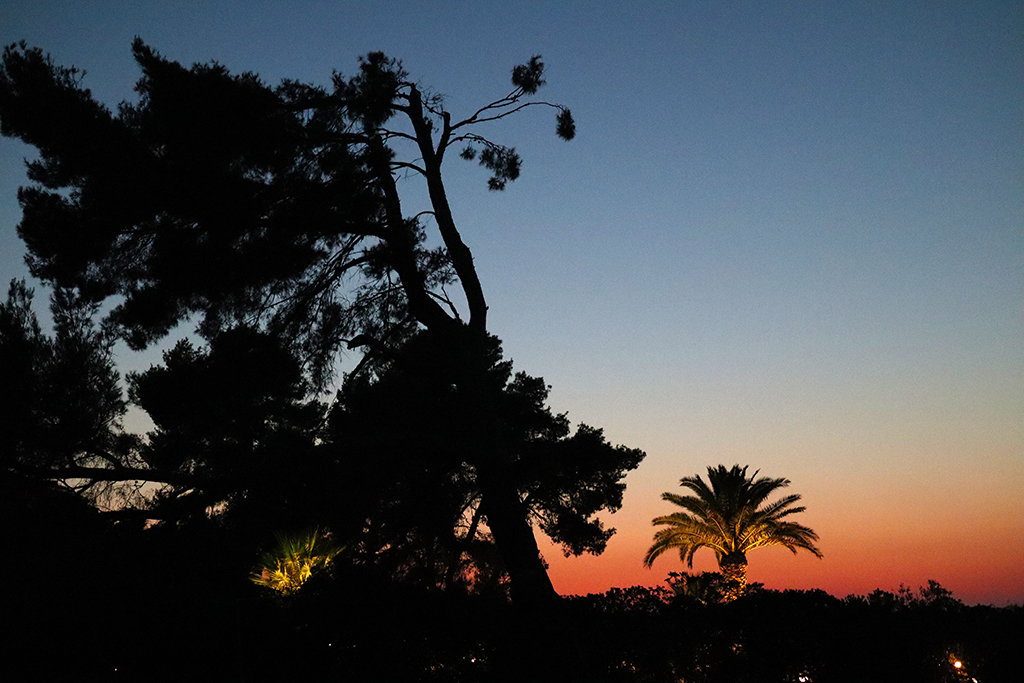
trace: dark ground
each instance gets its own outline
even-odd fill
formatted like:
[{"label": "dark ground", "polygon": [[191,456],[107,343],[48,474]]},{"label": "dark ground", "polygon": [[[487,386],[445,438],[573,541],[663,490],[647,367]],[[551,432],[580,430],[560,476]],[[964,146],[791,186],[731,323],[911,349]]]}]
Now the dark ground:
[{"label": "dark ground", "polygon": [[8,491],[2,526],[7,574],[0,608],[10,632],[3,645],[1,681],[248,681],[286,679],[405,681],[491,681],[548,680],[549,669],[537,660],[539,652],[582,664],[588,680],[741,682],[952,681],[990,683],[1020,680],[1024,665],[1024,607],[965,606],[938,586],[916,594],[880,592],[841,600],[821,591],[755,591],[732,604],[703,604],[642,586],[564,600],[563,613],[554,629],[517,610],[500,596],[467,596],[401,585],[371,571],[339,565],[332,576],[316,577],[291,598],[276,597],[247,581],[254,558],[205,529],[141,533],[102,525],[73,500]]}]

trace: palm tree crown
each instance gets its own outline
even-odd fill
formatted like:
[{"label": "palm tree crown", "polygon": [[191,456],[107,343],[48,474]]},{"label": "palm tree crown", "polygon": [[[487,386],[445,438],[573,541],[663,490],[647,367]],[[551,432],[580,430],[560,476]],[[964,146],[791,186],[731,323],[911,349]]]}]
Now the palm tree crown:
[{"label": "palm tree crown", "polygon": [[770,503],[765,503],[770,495],[790,484],[788,479],[758,477],[758,470],[748,478],[746,466],[734,465],[730,470],[721,465],[708,468],[708,484],[699,475],[680,479],[680,485],[696,494],[683,496],[665,492],[662,498],[686,510],[652,519],[652,525],[665,527],[655,533],[653,543],[646,553],[644,564],[650,567],[658,556],[671,549],[678,549],[681,558],[691,567],[695,552],[702,547],[713,549],[724,577],[732,585],[725,599],[733,599],[743,592],[746,582],[746,553],[755,548],[770,546],[783,546],[796,553],[797,549],[805,549],[820,558],[822,554],[814,544],[819,538],[813,530],[800,524],[782,519],[805,510],[804,506],[794,506],[802,497],[794,493]]}]

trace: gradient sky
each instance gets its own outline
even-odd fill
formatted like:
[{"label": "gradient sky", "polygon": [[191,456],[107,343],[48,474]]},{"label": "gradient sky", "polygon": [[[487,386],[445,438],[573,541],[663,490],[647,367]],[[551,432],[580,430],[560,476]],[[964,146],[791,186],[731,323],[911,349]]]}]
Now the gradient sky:
[{"label": "gradient sky", "polygon": [[[1021,4],[994,0],[740,2],[703,0],[667,2],[197,2],[0,0],[0,42],[23,40],[87,71],[85,85],[111,107],[128,98],[139,75],[128,49],[136,34],[166,56],[185,64],[217,60],[236,72],[256,71],[271,85],[286,77],[328,84],[332,69],[352,74],[358,56],[377,49],[402,59],[414,78],[447,96],[450,110],[466,113],[508,91],[510,68],[539,52],[548,66],[544,98],[571,106],[579,127],[576,141],[558,141],[550,114],[520,116],[485,131],[522,153],[524,175],[504,193],[488,193],[483,170],[453,158],[447,165],[449,192],[460,228],[475,257],[491,308],[490,323],[518,367],[553,384],[552,405],[575,420],[603,427],[611,441],[647,450],[647,460],[629,478],[623,510],[607,519],[619,532],[603,556],[567,560],[548,547],[552,578],[560,592],[597,592],[613,586],[659,585],[681,562],[666,554],[649,571],[640,566],[654,516],[672,511],[659,495],[708,465],[744,463],[768,476],[789,478],[809,509],[800,520],[820,533],[824,560],[772,548],[751,553],[750,578],[773,588],[821,588],[840,596],[938,581],[968,603],[1024,603],[1024,319],[1022,315],[1022,141]],[[24,275],[16,198],[28,149],[5,138],[0,141],[0,282]],[[156,357],[123,355],[122,368],[145,368]],[[700,551],[695,568],[715,569],[711,551]],[[414,213],[418,190],[410,184],[406,209]]]}]

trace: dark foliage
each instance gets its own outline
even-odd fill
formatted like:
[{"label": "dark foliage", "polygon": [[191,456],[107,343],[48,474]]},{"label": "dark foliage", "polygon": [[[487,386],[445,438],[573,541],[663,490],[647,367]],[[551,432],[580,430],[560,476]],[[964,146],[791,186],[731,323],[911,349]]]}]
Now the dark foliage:
[{"label": "dark foliage", "polygon": [[207,350],[195,348],[191,342],[183,341],[164,354],[164,364],[128,377],[130,396],[153,419],[155,426],[140,449],[140,457],[153,471],[177,473],[184,481],[162,491],[144,514],[160,519],[180,519],[261,491],[264,504],[270,491],[278,495],[273,508],[283,525],[294,512],[300,482],[310,475],[316,441],[325,408],[316,400],[309,400],[299,364],[273,337],[243,327],[215,336]]},{"label": "dark foliage", "polygon": [[[50,298],[54,332],[52,336],[44,335],[32,307],[33,293],[23,281],[12,281],[6,302],[0,305],[0,376],[4,379],[0,397],[0,467],[17,475],[45,478],[50,471],[76,471],[84,467],[125,463],[136,444],[136,439],[120,431],[120,422],[127,408],[111,355],[112,339],[94,324],[95,305],[84,301],[71,290],[57,289]],[[86,486],[79,489],[95,494],[96,488]]]},{"label": "dark foliage", "polygon": [[[359,479],[387,490],[369,516],[373,523],[361,542],[399,566],[434,567],[437,585],[461,574],[465,559],[498,557],[484,547],[490,538],[478,515],[487,520],[486,479],[495,462],[480,452],[505,454],[501,477],[519,491],[530,517],[569,554],[601,553],[614,530],[605,528],[595,516],[600,510],[615,511],[621,506],[625,473],[640,464],[642,451],[609,445],[599,430],[581,424],[574,434],[565,415],[552,413],[546,403],[549,389],[542,379],[512,372],[512,364],[502,358],[499,342],[491,336],[478,345],[466,337],[461,342],[424,331],[381,368],[375,382],[354,379],[345,386],[331,414],[330,447],[335,458],[359,469],[359,463],[372,463],[372,471],[360,470]],[[395,531],[400,532],[413,543],[399,543]]]},{"label": "dark foliage", "polygon": [[[522,653],[541,624],[497,594],[468,595],[397,582],[375,567],[339,560],[332,573],[316,576],[291,598],[277,597],[245,580],[254,558],[249,547],[213,523],[198,523],[141,530],[109,525],[77,498],[51,488],[3,480],[0,527],[8,546],[30,560],[32,569],[5,583],[0,604],[8,621],[19,625],[8,637],[0,678],[27,682],[60,680],[213,681],[303,677],[450,682],[548,680]],[[633,587],[570,599],[563,625],[577,634],[578,655],[592,665],[585,680],[665,682],[864,681],[1012,681],[1024,662],[1018,641],[1024,625],[1024,608],[965,607],[936,584],[916,593],[884,593],[838,599],[820,591],[754,591],[731,604],[674,603],[669,590]],[[569,659],[564,642],[556,652]]]},{"label": "dark foliage", "polygon": [[[4,135],[20,137],[40,150],[41,160],[30,165],[29,178],[36,184],[19,193],[24,215],[18,231],[28,247],[31,272],[44,281],[75,288],[94,300],[116,294],[125,297],[109,317],[135,349],[153,343],[189,314],[201,314],[200,330],[207,338],[244,320],[277,332],[303,352],[315,380],[323,380],[331,357],[345,337],[391,324],[405,316],[400,300],[382,308],[379,299],[399,294],[380,277],[379,252],[365,251],[379,221],[380,203],[359,150],[345,144],[328,144],[351,127],[339,105],[319,107],[307,114],[303,108],[324,100],[324,91],[290,82],[273,91],[252,74],[233,76],[221,65],[197,65],[189,69],[165,59],[137,39],[132,49],[143,75],[137,86],[140,102],[121,105],[116,116],[90,98],[73,71],[55,65],[37,49],[13,46],[6,49],[0,77],[0,119]],[[352,293],[337,288],[343,278],[357,272],[368,277],[365,286]]]},{"label": "dark foliage", "polygon": [[[131,48],[142,73],[136,102],[122,104],[113,112],[92,98],[77,70],[56,65],[42,51],[22,44],[6,48],[0,68],[0,132],[36,146],[41,157],[28,168],[32,185],[19,193],[24,218],[19,226],[32,274],[88,305],[111,300],[102,328],[143,349],[189,318],[203,342],[181,342],[164,355],[164,364],[129,378],[130,399],[153,417],[156,428],[145,438],[97,452],[96,437],[120,432],[89,421],[88,439],[53,459],[53,445],[32,442],[49,460],[30,474],[87,490],[102,485],[146,486],[147,496],[126,496],[108,515],[139,524],[157,518],[167,528],[216,516],[218,524],[251,542],[259,533],[322,524],[374,566],[417,586],[499,587],[510,577],[513,597],[547,611],[557,600],[538,551],[532,521],[572,553],[601,552],[613,530],[603,528],[595,514],[621,506],[623,476],[644,457],[640,451],[608,445],[600,430],[582,425],[572,434],[566,417],[549,411],[544,380],[513,372],[487,328],[487,304],[470,249],[463,241],[448,203],[440,165],[450,146],[477,145],[494,190],[517,178],[522,162],[514,150],[479,135],[474,127],[538,105],[557,109],[557,135],[570,140],[576,128],[566,107],[529,99],[545,82],[539,56],[513,70],[513,90],[460,120],[453,117],[440,97],[412,82],[399,61],[377,52],[365,56],[351,79],[334,73],[330,89],[291,81],[270,88],[253,73],[233,74],[220,64],[181,66],[137,39]],[[340,352],[358,349],[363,355],[326,423],[326,408],[316,400],[328,387]],[[432,210],[410,217],[403,212],[398,179],[412,175],[424,180]],[[40,336],[13,314],[2,350],[18,361]],[[456,282],[467,312],[463,316],[444,288]],[[34,370],[18,381],[31,385],[43,372]],[[427,248],[428,227],[441,247]]]},{"label": "dark foliage", "polygon": [[[615,589],[603,594],[572,599],[573,616],[607,680],[652,681],[759,682],[763,681],[846,682],[869,680],[961,681],[1012,680],[1024,664],[1024,656],[1014,642],[1024,630],[1024,608],[1016,607],[965,606],[933,582],[908,599],[876,590],[874,600],[859,595],[840,600],[822,591],[754,591],[730,604],[702,604],[693,600],[673,601],[668,593]],[[942,597],[935,599],[937,586]],[[878,600],[883,594],[891,600]]]}]

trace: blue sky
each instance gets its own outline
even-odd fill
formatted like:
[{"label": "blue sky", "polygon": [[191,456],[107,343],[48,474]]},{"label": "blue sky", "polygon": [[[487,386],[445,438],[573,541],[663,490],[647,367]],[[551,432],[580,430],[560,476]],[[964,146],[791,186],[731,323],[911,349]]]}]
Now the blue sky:
[{"label": "blue sky", "polygon": [[[135,35],[181,63],[218,60],[234,71],[258,71],[269,84],[287,77],[326,84],[333,69],[352,74],[358,56],[377,49],[402,59],[414,78],[447,96],[451,110],[465,113],[507,92],[510,67],[540,53],[549,67],[542,97],[571,106],[578,124],[577,140],[565,144],[553,135],[553,116],[531,112],[486,131],[524,156],[523,176],[504,193],[489,193],[483,170],[452,158],[447,179],[456,218],[477,262],[491,308],[490,322],[517,366],[553,384],[552,404],[575,420],[604,427],[611,440],[647,449],[649,459],[630,477],[625,508],[609,521],[621,531],[603,558],[551,562],[556,584],[591,587],[661,581],[672,562],[636,572],[662,492],[710,464],[739,462],[791,480],[809,505],[805,521],[821,533],[826,559],[783,557],[753,578],[780,587],[824,587],[839,593],[937,580],[969,598],[986,601],[1024,598],[1024,395],[1024,321],[1021,314],[1022,172],[1021,6],[1015,2],[452,2],[0,2],[0,41],[23,40],[87,71],[85,85],[110,106],[130,97],[137,73],[128,48]],[[25,148],[0,139],[0,281],[24,275],[15,195]],[[947,543],[985,528],[985,563]],[[895,549],[865,564],[865,546],[881,537]],[[940,575],[922,575],[914,554],[928,557]],[[419,190],[409,183],[406,208],[414,214]],[[896,499],[907,513],[894,523]],[[128,367],[154,361],[125,357]]]}]

